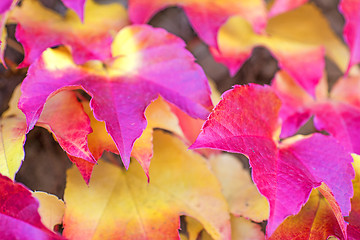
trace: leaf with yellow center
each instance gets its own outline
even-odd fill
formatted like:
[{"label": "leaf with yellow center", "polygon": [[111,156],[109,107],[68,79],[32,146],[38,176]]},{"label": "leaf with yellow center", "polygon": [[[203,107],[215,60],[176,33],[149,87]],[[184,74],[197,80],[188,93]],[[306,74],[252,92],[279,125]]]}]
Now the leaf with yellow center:
[{"label": "leaf with yellow center", "polygon": [[141,166],[136,162],[132,162],[132,166],[126,171],[103,161],[96,165],[89,185],[85,184],[77,170],[72,168],[68,172],[67,185],[64,198],[67,205],[64,218],[64,236],[71,239],[179,239],[178,229],[180,225],[179,216],[185,214],[193,217],[199,221],[214,239],[230,239],[230,221],[227,205],[221,193],[220,186],[216,178],[211,172],[207,163],[200,155],[188,150],[181,140],[157,130],[154,135],[154,152],[150,172],[152,177],[149,184]]}]

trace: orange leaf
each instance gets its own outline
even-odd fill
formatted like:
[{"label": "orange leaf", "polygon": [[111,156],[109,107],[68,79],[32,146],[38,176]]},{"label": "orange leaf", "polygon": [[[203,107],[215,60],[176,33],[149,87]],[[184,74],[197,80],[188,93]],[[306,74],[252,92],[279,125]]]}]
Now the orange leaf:
[{"label": "orange leaf", "polygon": [[199,155],[188,150],[181,140],[156,130],[154,138],[154,152],[150,172],[153,175],[149,184],[140,165],[134,162],[127,172],[111,164],[102,161],[94,167],[94,171],[89,186],[84,183],[79,173],[74,169],[69,169],[65,197],[66,207],[64,219],[64,236],[71,239],[179,239],[178,229],[180,225],[179,215],[189,215],[197,219],[215,239],[230,239],[230,221],[226,202],[221,193],[220,186],[215,177],[211,172],[205,160]]}]

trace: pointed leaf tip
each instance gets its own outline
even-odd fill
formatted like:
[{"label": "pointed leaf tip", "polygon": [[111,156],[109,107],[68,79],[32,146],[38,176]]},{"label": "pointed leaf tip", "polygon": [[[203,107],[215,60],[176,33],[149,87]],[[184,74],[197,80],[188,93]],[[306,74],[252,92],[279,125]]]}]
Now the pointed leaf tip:
[{"label": "pointed leaf tip", "polygon": [[132,148],[136,139],[140,137],[146,126],[146,120],[144,116],[144,111],[149,104],[160,95],[168,101],[174,104],[191,116],[197,118],[206,118],[212,106],[208,81],[201,67],[194,62],[194,57],[186,50],[184,41],[162,29],[157,29],[144,25],[125,27],[118,33],[112,45],[112,49],[115,60],[104,70],[102,63],[93,61],[92,64],[76,65],[67,49],[62,48],[46,50],[40,58],[30,66],[27,76],[22,84],[22,95],[19,106],[26,116],[28,122],[36,122],[48,97],[63,87],[82,88],[92,96],[90,104],[96,119],[104,121],[108,132],[114,141],[126,167],[128,167]]},{"label": "pointed leaf tip", "polygon": [[303,205],[307,200],[312,189],[324,182],[328,185],[340,207],[343,215],[348,215],[352,193],[351,180],[355,174],[351,165],[352,159],[348,152],[332,137],[316,134],[307,137],[298,136],[279,143],[278,135],[280,126],[278,116],[281,102],[271,88],[257,85],[248,85],[246,86],[237,86],[223,94],[222,99],[210,115],[193,147],[206,147],[244,154],[249,158],[252,169],[252,177],[259,190],[268,200],[270,204],[270,216],[267,228],[267,233],[269,237],[287,216],[298,213]]}]

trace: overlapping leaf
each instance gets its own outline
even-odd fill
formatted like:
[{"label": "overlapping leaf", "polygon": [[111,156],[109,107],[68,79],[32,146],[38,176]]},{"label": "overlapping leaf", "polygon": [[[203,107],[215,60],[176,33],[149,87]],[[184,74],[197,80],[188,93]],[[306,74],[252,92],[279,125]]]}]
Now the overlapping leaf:
[{"label": "overlapping leaf", "polygon": [[269,12],[269,17],[272,17],[279,14],[289,11],[298,7],[307,2],[309,1],[307,0],[275,0],[271,7],[270,11]]},{"label": "overlapping leaf", "polygon": [[46,8],[37,0],[24,0],[19,8],[18,6],[12,11],[11,18],[18,23],[16,30],[16,38],[24,46],[25,56],[21,66],[27,66],[40,56],[43,51],[48,48],[64,44],[70,47],[76,63],[81,64],[92,59],[103,60],[111,58],[111,45],[113,38],[113,33],[117,32],[126,25],[128,24],[128,20],[126,11],[122,5],[115,3],[105,5],[96,3],[92,0],[87,1],[85,12],[86,15],[83,24],[74,11],[69,10],[64,17]]},{"label": "overlapping leaf", "polygon": [[84,183],[81,177],[75,169],[69,169],[65,194],[66,209],[64,219],[64,236],[71,239],[179,239],[178,230],[180,226],[179,215],[185,214],[194,217],[201,223],[214,239],[230,239],[230,220],[226,203],[221,193],[220,186],[215,177],[211,172],[205,160],[199,155],[188,150],[182,141],[168,134],[157,131],[154,137],[154,156],[152,160],[150,172],[152,177],[149,184],[138,162],[133,162],[128,171],[102,161],[95,168],[89,186]]},{"label": "overlapping leaf", "polygon": [[342,13],[345,19],[345,23],[343,32],[344,38],[348,45],[350,49],[351,54],[350,59],[347,70],[348,72],[352,66],[360,62],[360,24],[360,0],[341,0],[340,2],[339,9]]},{"label": "overlapping leaf", "polygon": [[[141,136],[135,141],[131,156],[135,158],[140,163],[149,179],[149,172],[150,160],[153,154],[153,146],[152,142],[153,136],[153,129],[157,128],[164,129],[173,133],[180,137],[184,138],[182,131],[180,128],[179,123],[175,115],[170,110],[170,108],[166,102],[160,97],[159,97],[146,108],[145,112],[145,116],[148,122],[147,126]],[[93,153],[95,159],[99,159],[102,155],[104,151],[109,151],[117,154],[119,153],[113,140],[106,130],[105,123],[95,119],[91,110],[88,104],[84,104],[85,110],[90,118],[93,131],[88,137],[89,150]],[[84,178],[88,182],[93,167],[95,163],[86,162],[77,160],[77,163],[82,165],[82,168],[85,168],[88,173]]]},{"label": "overlapping leaf", "polygon": [[274,79],[272,85],[283,103],[282,107],[280,111],[280,115],[284,122],[282,130],[281,137],[286,137],[293,134],[313,115],[315,116],[314,121],[315,127],[319,130],[325,130],[339,140],[348,151],[356,153],[360,153],[360,136],[356,133],[360,127],[360,98],[358,93],[360,84],[360,76],[353,76],[345,78],[340,78],[329,94],[327,88],[326,79],[324,78],[317,87],[317,94],[316,99],[311,98],[292,78],[282,71],[277,74]]},{"label": "overlapping leaf", "polygon": [[[87,136],[91,131],[89,119],[83,109],[81,104],[77,100],[75,93],[71,91],[63,91],[51,97],[45,105],[44,110],[40,116],[36,124],[47,129],[53,133],[62,148],[70,155],[82,158],[89,162],[95,163],[95,160],[88,148],[87,141]],[[9,109],[3,115],[1,121],[1,144],[0,150],[1,154],[0,159],[0,170],[1,174],[8,176],[13,179],[21,164],[21,162],[24,158],[24,154],[23,145],[25,141],[26,125],[26,120],[24,115],[17,107],[18,101],[20,97],[20,89],[18,86],[15,90],[9,104]]]},{"label": "overlapping leaf", "polygon": [[31,192],[22,185],[17,183],[12,182],[9,178],[0,175],[0,186],[1,190],[0,203],[0,232],[1,238],[5,240],[20,239],[28,240],[37,239],[42,239],[46,240],[55,239],[63,239],[63,238],[46,228],[41,221],[41,218],[38,212],[39,202],[31,196]]},{"label": "overlapping leaf", "polygon": [[307,203],[303,207],[299,213],[295,216],[291,216],[284,221],[276,230],[269,240],[281,240],[304,239],[314,240],[321,239],[328,239],[329,236],[335,236],[341,239],[346,239],[346,235],[344,236],[342,231],[331,207],[327,199],[323,197],[319,191],[314,189],[311,194]]},{"label": "overlapping leaf", "polygon": [[65,6],[73,10],[79,16],[81,20],[84,20],[84,12],[85,4],[86,0],[62,0]]},{"label": "overlapping leaf", "polygon": [[265,4],[264,0],[243,0],[239,1],[235,0],[205,0],[201,1],[193,0],[155,0],[151,1],[133,0],[129,0],[129,17],[133,23],[146,23],[159,11],[170,6],[178,6],[182,7],[187,15],[190,22],[195,31],[199,36],[203,40],[209,45],[215,47],[217,46],[217,36],[219,28],[223,25],[230,16],[241,15],[251,23],[256,32],[262,32],[266,24],[266,20],[267,16]]},{"label": "overlapping leaf", "polygon": [[223,95],[223,99],[215,108],[204,125],[201,133],[192,148],[208,147],[245,154],[249,158],[252,169],[252,177],[259,190],[268,200],[270,204],[270,215],[267,227],[267,233],[269,237],[287,216],[298,213],[303,205],[307,200],[312,189],[319,186],[323,182],[328,185],[341,209],[342,215],[347,216],[350,210],[350,198],[353,194],[351,180],[354,176],[354,171],[351,165],[352,158],[336,140],[331,137],[318,134],[305,137],[300,136],[278,143],[279,123],[278,115],[280,107],[280,101],[271,88],[254,85],[238,86]]},{"label": "overlapping leaf", "polygon": [[258,34],[253,31],[249,23],[244,19],[238,16],[232,18],[220,29],[218,41],[219,45],[219,49],[212,48],[212,52],[216,60],[226,65],[233,76],[241,66],[250,56],[253,48],[257,46],[263,46],[269,49],[275,58],[278,60],[280,68],[285,70],[308,92],[313,96],[315,93],[315,87],[322,76],[324,67],[324,52],[342,68],[346,69],[348,54],[346,47],[341,41],[333,32],[324,17],[314,5],[310,4],[306,4],[296,9],[270,19],[266,30],[267,34]]},{"label": "overlapping leaf", "polygon": [[265,197],[260,194],[251,179],[248,171],[244,169],[238,159],[228,154],[221,154],[211,158],[210,162],[214,173],[221,183],[223,193],[229,205],[230,211],[233,215],[240,216],[259,222],[268,219],[269,215],[269,205]]},{"label": "overlapping leaf", "polygon": [[19,103],[19,107],[25,114],[27,118],[28,130],[32,128],[36,122],[48,97],[60,89],[66,87],[81,87],[92,96],[90,104],[96,119],[105,121],[107,130],[113,139],[122,158],[124,165],[128,168],[130,155],[134,142],[141,134],[147,125],[144,116],[144,110],[150,103],[160,95],[166,100],[176,105],[192,117],[205,119],[212,107],[208,82],[201,68],[195,63],[192,55],[184,49],[185,42],[161,29],[155,29],[147,25],[127,27],[121,30],[116,37],[112,46],[112,52],[115,59],[107,65],[97,61],[93,61],[81,66],[75,65],[71,56],[65,49],[48,49],[39,60],[30,66],[28,75],[22,84],[22,96]]}]

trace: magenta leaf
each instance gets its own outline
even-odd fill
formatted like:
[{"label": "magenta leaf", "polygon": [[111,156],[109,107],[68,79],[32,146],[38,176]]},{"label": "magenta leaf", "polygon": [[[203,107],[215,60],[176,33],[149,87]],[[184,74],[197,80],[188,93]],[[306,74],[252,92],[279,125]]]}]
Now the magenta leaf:
[{"label": "magenta leaf", "polygon": [[9,10],[13,2],[13,0],[2,0],[0,3],[0,14],[2,14]]},{"label": "magenta leaf", "polygon": [[350,59],[347,71],[348,72],[353,65],[360,62],[360,0],[341,0],[339,5],[339,9],[342,13],[345,19],[345,23],[343,33],[344,38],[348,45],[350,49]]},{"label": "magenta leaf", "polygon": [[229,17],[236,15],[240,15],[250,22],[256,32],[262,32],[266,25],[267,17],[265,1],[259,0],[244,1],[222,0],[212,0],[200,1],[196,0],[184,1],[160,0],[145,1],[141,0],[129,0],[129,17],[133,23],[142,24],[146,23],[158,12],[170,6],[177,6],[182,7],[195,31],[204,42],[211,46],[216,47],[217,45],[217,36],[219,28],[226,22]]},{"label": "magenta leaf", "polygon": [[0,233],[1,239],[6,240],[21,239],[28,240],[39,239],[43,240],[58,239],[63,239],[61,236],[56,234],[45,227],[41,221],[41,218],[38,212],[39,203],[36,199],[32,197],[31,192],[22,185],[17,183],[12,182],[9,178],[0,175],[0,187],[1,191],[0,200]]},{"label": "magenta leaf", "polygon": [[86,0],[62,0],[65,6],[75,11],[83,22],[84,19],[84,9]]},{"label": "magenta leaf", "polygon": [[273,4],[269,13],[269,17],[272,17],[279,14],[289,11],[302,5],[303,4],[304,4],[309,1],[307,0],[275,0]]},{"label": "magenta leaf", "polygon": [[327,88],[324,84],[325,79],[317,85],[318,96],[314,99],[291,78],[284,71],[277,73],[271,85],[283,103],[280,112],[280,117],[283,121],[281,137],[287,137],[292,135],[312,116],[314,116],[314,124],[316,129],[320,131],[326,131],[337,139],[345,148],[348,152],[360,154],[360,137],[357,132],[360,127],[360,98],[357,90],[360,83],[360,77],[349,77],[339,79],[329,94]]},{"label": "magenta leaf", "polygon": [[271,88],[257,85],[250,85],[246,86],[237,86],[223,94],[223,98],[215,108],[204,125],[203,129],[198,138],[191,148],[212,148],[244,154],[249,158],[252,169],[252,177],[259,190],[268,200],[270,204],[270,215],[266,233],[269,237],[287,216],[297,214],[306,202],[312,189],[318,187],[323,182],[328,185],[340,207],[343,215],[348,215],[350,208],[350,199],[353,193],[351,180],[354,176],[354,171],[351,164],[352,158],[348,152],[332,137],[316,134],[307,137],[301,136],[290,139],[281,143],[273,139],[278,139],[279,124],[278,117],[280,106],[280,101]]},{"label": "magenta leaf", "polygon": [[192,117],[205,119],[212,107],[210,96],[210,90],[207,79],[201,68],[195,63],[192,55],[184,49],[185,42],[161,29],[155,29],[147,25],[127,27],[120,31],[113,43],[113,54],[116,59],[104,68],[102,63],[94,62],[80,66],[75,65],[70,55],[63,49],[54,50],[49,49],[29,68],[28,75],[22,84],[22,96],[19,102],[19,108],[25,113],[29,130],[34,126],[40,114],[47,99],[58,90],[65,87],[81,87],[92,96],[90,104],[96,118],[105,121],[107,130],[114,140],[125,165],[128,168],[130,155],[134,142],[141,134],[146,125],[144,110],[150,103],[160,95],[168,101],[176,105]]}]

